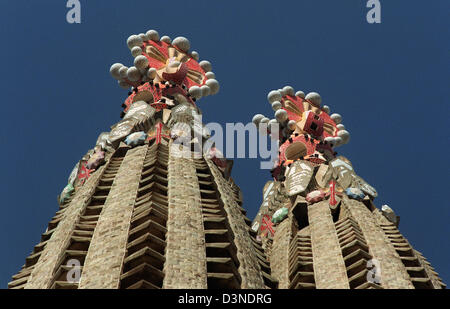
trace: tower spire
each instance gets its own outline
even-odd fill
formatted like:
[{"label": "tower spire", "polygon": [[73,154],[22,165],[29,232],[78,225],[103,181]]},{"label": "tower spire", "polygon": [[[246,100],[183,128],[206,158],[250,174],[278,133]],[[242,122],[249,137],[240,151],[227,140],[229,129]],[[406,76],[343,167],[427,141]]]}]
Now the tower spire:
[{"label": "tower spire", "polygon": [[[272,274],[279,282],[279,288],[309,289],[314,288],[441,288],[445,286],[424,259],[398,231],[399,218],[387,204],[378,210],[373,203],[378,194],[375,188],[358,176],[350,160],[337,154],[336,148],[349,142],[350,134],[342,123],[342,116],[336,113],[329,115],[330,108],[322,103],[321,96],[314,91],[306,95],[301,91],[296,92],[290,85],[270,92],[267,97],[274,111],[274,118],[270,119],[261,114],[254,115],[253,121],[262,134],[268,134],[279,142],[279,155],[271,172],[273,180],[268,182],[264,188],[263,202],[251,227],[262,241],[264,249],[272,266]],[[271,232],[267,233],[268,225]]]},{"label": "tower spire", "polygon": [[75,167],[59,199],[60,208],[22,269],[9,284],[9,288],[84,288],[121,288],[125,289],[148,288],[275,288],[277,283],[270,275],[270,267],[249,226],[251,221],[245,217],[240,190],[230,176],[232,162],[221,157],[220,152],[214,148],[205,155],[202,145],[210,135],[201,121],[201,112],[197,105],[198,99],[218,93],[219,87],[210,62],[204,60],[200,62],[198,52],[189,52],[190,44],[185,37],[177,37],[172,42],[168,36],[159,37],[157,31],[151,30],[145,33],[128,37],[127,44],[134,59],[134,65],[129,67],[116,63],[109,70],[121,87],[131,90],[123,104],[122,119],[111,127],[111,131],[101,133],[93,149],[88,152]]}]

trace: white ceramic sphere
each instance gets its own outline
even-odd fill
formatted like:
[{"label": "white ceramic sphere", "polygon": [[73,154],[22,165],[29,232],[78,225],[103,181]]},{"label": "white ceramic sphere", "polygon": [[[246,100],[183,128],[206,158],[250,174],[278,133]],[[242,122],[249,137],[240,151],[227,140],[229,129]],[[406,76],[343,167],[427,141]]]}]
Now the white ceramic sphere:
[{"label": "white ceramic sphere", "polygon": [[289,86],[285,86],[284,88],[283,86],[283,92],[285,95],[294,96],[294,91],[293,87]]},{"label": "white ceramic sphere", "polygon": [[210,72],[212,70],[212,66],[210,62],[206,60],[204,60],[199,63],[199,64],[202,69],[206,72]]},{"label": "white ceramic sphere", "polygon": [[336,113],[332,114],[330,117],[336,124],[340,124],[342,121],[342,116],[340,114]]},{"label": "white ceramic sphere", "polygon": [[130,67],[127,71],[127,79],[134,82],[135,81],[137,81],[141,79],[141,74],[137,67],[132,66],[134,67]]},{"label": "white ceramic sphere", "polygon": [[202,92],[202,97],[205,97],[211,94],[211,90],[209,86],[205,85],[204,85],[200,87]]},{"label": "white ceramic sphere", "polygon": [[315,92],[311,92],[306,95],[305,99],[309,101],[314,105],[319,106],[321,105],[321,98],[320,94],[319,94]]},{"label": "white ceramic sphere", "polygon": [[277,101],[274,101],[272,104],[272,109],[275,111],[279,110],[282,106],[281,102]]},{"label": "white ceramic sphere", "polygon": [[285,121],[288,117],[287,111],[283,109],[280,109],[275,112],[275,116],[278,121],[281,122]]},{"label": "white ceramic sphere", "polygon": [[297,91],[295,94],[295,96],[299,97],[303,99],[305,99],[305,93],[302,91]]},{"label": "white ceramic sphere", "polygon": [[157,72],[155,68],[149,68],[149,70],[147,72],[147,77],[151,80],[153,80],[156,76]]},{"label": "white ceramic sphere", "polygon": [[206,81],[206,85],[211,89],[211,95],[214,95],[219,92],[220,86],[217,80],[213,79],[209,79]]},{"label": "white ceramic sphere", "polygon": [[157,31],[153,30],[148,30],[150,31],[147,31],[146,35],[148,39],[153,41],[158,42],[160,40],[159,33]]},{"label": "white ceramic sphere", "polygon": [[195,59],[194,60],[198,61],[199,59],[199,53],[195,51],[192,51],[191,53],[191,57]]},{"label": "white ceramic sphere", "polygon": [[195,98],[197,99],[201,98],[202,94],[202,91],[200,87],[196,86],[193,86],[189,88],[189,94]]},{"label": "white ceramic sphere", "polygon": [[143,42],[148,41],[148,39],[146,35],[147,34],[141,33],[140,32],[139,36],[142,40]]},{"label": "white ceramic sphere", "polygon": [[127,73],[128,67],[124,66],[123,66],[119,69],[119,74],[121,79],[127,78]]},{"label": "white ceramic sphere", "polygon": [[281,93],[279,91],[273,90],[268,93],[267,98],[269,102],[271,104],[276,101],[281,101],[282,97]]},{"label": "white ceramic sphere", "polygon": [[119,79],[120,79],[120,76],[119,71],[123,66],[123,64],[119,63],[114,63],[110,68],[110,73],[114,78]]},{"label": "white ceramic sphere", "polygon": [[177,37],[172,41],[172,45],[177,47],[178,48],[182,51],[186,53],[189,51],[190,47],[190,43],[188,39],[180,36],[181,37]]},{"label": "white ceramic sphere", "polygon": [[171,44],[171,40],[169,36],[164,36],[159,39],[163,42],[168,43],[166,44]]},{"label": "white ceramic sphere", "polygon": [[337,134],[342,140],[343,145],[344,144],[347,144],[349,142],[350,138],[350,133],[348,131],[344,130],[339,130]]},{"label": "white ceramic sphere", "polygon": [[136,46],[140,46],[139,47],[143,44],[143,42],[142,38],[137,35],[131,35],[127,40],[127,44],[130,50],[134,47]]},{"label": "white ceramic sphere", "polygon": [[204,75],[209,79],[215,79],[215,73],[214,73],[210,71],[211,72],[208,72]]},{"label": "white ceramic sphere", "polygon": [[133,57],[138,57],[136,56],[142,55],[142,49],[138,46],[136,46],[131,49],[131,53]]},{"label": "white ceramic sphere", "polygon": [[134,65],[139,69],[143,70],[147,68],[149,63],[147,57],[143,55],[140,55],[136,57],[134,61]]},{"label": "white ceramic sphere", "polygon": [[252,122],[256,125],[258,125],[265,116],[261,114],[257,114],[252,118]]}]

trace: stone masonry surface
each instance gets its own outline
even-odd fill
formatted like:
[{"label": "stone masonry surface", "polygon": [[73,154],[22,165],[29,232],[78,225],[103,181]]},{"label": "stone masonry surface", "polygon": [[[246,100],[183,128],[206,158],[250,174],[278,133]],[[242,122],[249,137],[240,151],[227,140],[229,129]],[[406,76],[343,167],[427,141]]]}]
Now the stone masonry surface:
[{"label": "stone masonry surface", "polygon": [[192,158],[181,158],[172,152],[175,147],[169,147],[171,150],[168,169],[169,187],[168,193],[169,199],[169,204],[166,239],[167,244],[165,257],[166,261],[164,267],[165,279],[164,277],[163,288],[170,289],[207,289],[206,253],[201,202],[200,190],[196,173],[196,169]]},{"label": "stone masonry surface", "polygon": [[126,154],[114,180],[111,190],[106,200],[95,230],[88,252],[79,285],[79,289],[119,289],[121,270],[126,251],[126,247],[133,208],[136,197],[144,159],[148,147],[145,145],[129,150]]},{"label": "stone masonry surface", "polygon": [[310,225],[314,272],[315,280],[317,289],[348,289],[350,288],[346,271],[346,267],[344,262],[335,227],[327,200],[308,206],[308,217]]},{"label": "stone masonry surface", "polygon": [[383,288],[392,289],[410,289],[414,288],[411,282],[408,274],[399,256],[384,234],[381,228],[376,222],[375,218],[369,209],[361,202],[345,198],[343,200],[344,207],[347,207],[351,215],[357,222],[369,247],[370,255],[380,263],[381,273],[381,284]]},{"label": "stone masonry surface", "polygon": [[216,165],[211,160],[205,159],[210,169],[219,191],[230,226],[235,237],[234,241],[237,248],[237,257],[240,263],[239,272],[242,279],[241,288],[246,289],[250,289],[265,288],[265,287],[261,271],[253,245],[249,236],[248,229],[249,228],[245,222],[244,217],[234,197],[233,191],[230,185],[223,177]]},{"label": "stone masonry surface", "polygon": [[281,289],[285,289],[289,288],[289,248],[291,236],[292,226],[292,212],[289,216],[276,227],[276,232],[273,239],[272,250],[271,252],[270,263],[272,274],[273,277],[277,279],[279,283],[278,287]]},{"label": "stone masonry surface", "polygon": [[53,273],[55,272],[59,262],[63,257],[65,250],[69,244],[71,236],[79,219],[96,188],[97,185],[105,169],[106,165],[103,165],[94,173],[76,193],[64,214],[63,218],[59,223],[45,248],[41,256],[32,272],[25,288],[28,289],[44,289],[49,288],[53,278]]}]

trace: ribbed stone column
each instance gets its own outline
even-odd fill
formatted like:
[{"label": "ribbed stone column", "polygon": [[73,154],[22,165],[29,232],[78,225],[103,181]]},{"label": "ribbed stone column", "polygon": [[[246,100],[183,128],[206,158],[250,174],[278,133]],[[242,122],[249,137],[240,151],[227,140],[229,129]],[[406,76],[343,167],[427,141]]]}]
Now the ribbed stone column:
[{"label": "ribbed stone column", "polygon": [[205,159],[211,171],[211,173],[218,188],[230,226],[235,238],[234,242],[237,248],[237,255],[240,265],[238,270],[242,279],[241,288],[246,289],[254,289],[265,288],[265,286],[256,254],[248,232],[249,228],[245,222],[240,207],[235,200],[233,191],[229,183],[223,178],[222,174],[214,163],[210,159]]},{"label": "ribbed stone column", "polygon": [[348,289],[350,288],[346,271],[346,267],[344,262],[335,227],[327,200],[308,206],[308,218],[310,226],[314,273],[315,281],[317,289]]},{"label": "ribbed stone column", "polygon": [[179,153],[174,152],[176,147],[169,147],[168,180],[168,189],[169,203],[166,240],[166,261],[164,265],[164,271],[165,275],[163,283],[163,288],[170,289],[207,289],[206,252],[201,201],[200,189],[193,159],[181,157]]},{"label": "ribbed stone column", "polygon": [[92,239],[84,265],[82,274],[79,285],[79,289],[118,289],[120,282],[121,269],[125,254],[131,218],[139,184],[143,163],[148,147],[146,145],[129,150],[124,158],[113,183],[109,194],[106,200],[93,235]]},{"label": "ribbed stone column", "polygon": [[442,289],[442,282],[439,277],[438,275],[433,269],[431,265],[421,253],[415,250],[414,251],[414,252],[417,257],[420,264],[424,269],[427,275],[431,280],[432,284],[435,289]]},{"label": "ribbed stone column", "polygon": [[[60,221],[44,249],[41,256],[35,266],[25,287],[27,289],[45,289],[49,288],[53,278],[53,274],[69,243],[71,236],[80,217],[94,192],[99,181],[106,167],[106,163],[89,177],[82,187],[79,188],[64,213],[64,218]],[[108,160],[110,156],[109,154],[105,159]]]},{"label": "ribbed stone column", "polygon": [[270,258],[271,274],[279,282],[278,287],[280,289],[289,289],[289,251],[292,229],[292,214],[290,213],[288,218],[281,222],[276,228],[275,234],[273,238],[272,249]]},{"label": "ribbed stone column", "polygon": [[361,230],[369,248],[370,253],[374,259],[378,260],[381,270],[381,284],[383,288],[392,289],[413,289],[414,287],[411,282],[408,274],[397,252],[386,237],[381,228],[377,223],[375,217],[369,209],[361,202],[360,202],[346,198],[343,199],[344,205],[349,211],[352,216],[357,222]]}]

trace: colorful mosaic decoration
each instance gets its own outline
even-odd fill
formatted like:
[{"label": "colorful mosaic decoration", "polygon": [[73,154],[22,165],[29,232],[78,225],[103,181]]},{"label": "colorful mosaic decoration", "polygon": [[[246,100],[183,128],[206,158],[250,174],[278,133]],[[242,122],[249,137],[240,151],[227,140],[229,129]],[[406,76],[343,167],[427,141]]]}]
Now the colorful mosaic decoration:
[{"label": "colorful mosaic decoration", "polygon": [[353,198],[351,199],[362,200],[365,196],[365,195],[361,189],[357,188],[350,187],[345,190],[345,194],[346,193],[348,197]]},{"label": "colorful mosaic decoration", "polygon": [[85,162],[81,166],[80,173],[79,171],[78,178],[80,183],[82,186],[91,175],[91,173],[95,170],[88,169]]},{"label": "colorful mosaic decoration", "polygon": [[89,169],[95,170],[96,169],[102,164],[104,163],[105,159],[105,152],[101,150],[101,147],[96,147],[94,154],[92,154],[88,161],[87,160],[86,167]]},{"label": "colorful mosaic decoration", "polygon": [[141,145],[143,145],[147,138],[147,134],[146,133],[141,131],[142,132],[136,132],[129,135],[127,137],[125,140],[125,143],[130,146],[133,147]]},{"label": "colorful mosaic decoration", "polygon": [[[295,91],[290,85],[279,89],[268,92],[267,97],[275,116],[271,119],[259,113],[253,117],[253,122],[261,134],[269,134],[272,139],[278,140],[279,149],[278,158],[270,172],[275,184],[279,183],[279,189],[276,193],[277,198],[265,199],[257,218],[266,215],[272,215],[271,223],[280,222],[280,214],[285,213],[287,209],[294,209],[296,205],[306,205],[313,206],[321,201],[327,200],[331,211],[336,212],[343,198],[349,198],[359,200],[366,198],[373,199],[377,194],[376,190],[356,174],[350,161],[346,158],[337,154],[336,149],[350,141],[350,135],[342,122],[342,116],[337,113],[330,113],[330,108],[326,105],[322,105],[322,99],[319,93],[313,92],[306,94],[302,91]],[[300,218],[303,212],[303,220],[308,220],[304,216],[307,210],[296,209]],[[260,233],[267,233],[267,229],[261,226]],[[286,200],[282,204],[276,200]],[[264,224],[264,220],[268,222],[267,218],[260,221]],[[279,126],[276,131],[274,126]],[[286,207],[286,203],[292,206]]]},{"label": "colorful mosaic decoration", "polygon": [[272,222],[275,224],[279,223],[285,219],[288,215],[289,209],[285,207],[278,209],[272,216]]},{"label": "colorful mosaic decoration", "polygon": [[59,201],[59,202],[61,205],[67,202],[67,201],[75,190],[75,189],[72,184],[69,183],[63,190],[60,196]]},{"label": "colorful mosaic decoration", "polygon": [[270,232],[270,236],[273,236],[275,232],[273,226],[273,224],[269,215],[264,215],[262,218],[260,229],[263,235],[263,236],[267,236]]}]

